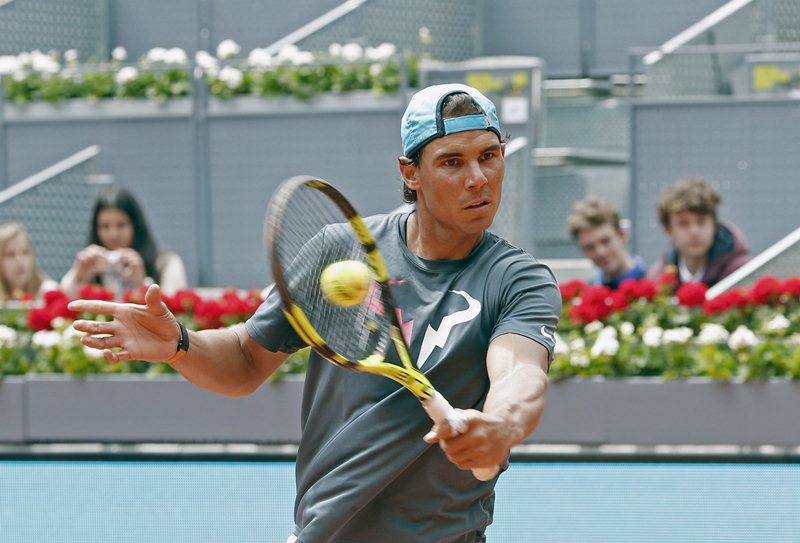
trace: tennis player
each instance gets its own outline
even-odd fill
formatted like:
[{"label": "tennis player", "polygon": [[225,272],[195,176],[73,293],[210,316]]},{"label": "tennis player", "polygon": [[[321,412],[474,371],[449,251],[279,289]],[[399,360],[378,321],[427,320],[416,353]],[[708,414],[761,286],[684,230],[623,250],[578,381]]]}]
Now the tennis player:
[{"label": "tennis player", "polygon": [[[471,468],[506,467],[510,450],[536,430],[544,407],[548,365],[554,348],[554,333],[562,304],[553,273],[529,255],[488,231],[500,206],[505,146],[494,104],[474,88],[462,85],[442,85],[424,88],[412,97],[401,123],[403,154],[399,161],[404,197],[414,210],[367,218],[393,279],[393,290],[412,356],[437,389],[468,417],[468,429],[459,435],[445,424],[433,426],[413,395],[389,379],[343,371],[311,354],[305,385],[302,416],[303,434],[297,458],[296,526],[288,541],[307,543],[435,543],[472,543],[485,541],[484,529],[492,521],[495,479],[483,483],[472,476]],[[112,322],[76,321],[75,328],[90,334],[82,339],[87,346],[102,349],[107,360],[165,360],[196,385],[226,396],[251,394],[302,342],[283,316],[277,294],[272,293],[248,322],[233,329],[187,332],[161,301],[159,287],[153,284],[146,294],[146,306],[86,300],[72,302],[70,309],[113,316]]]}]

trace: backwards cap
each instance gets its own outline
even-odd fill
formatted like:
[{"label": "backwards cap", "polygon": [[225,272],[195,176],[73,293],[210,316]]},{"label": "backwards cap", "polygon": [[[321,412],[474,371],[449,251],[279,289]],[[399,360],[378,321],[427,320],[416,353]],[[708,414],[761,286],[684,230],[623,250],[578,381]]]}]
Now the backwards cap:
[{"label": "backwards cap", "polygon": [[[446,135],[469,130],[491,130],[501,137],[500,125],[497,116],[495,105],[478,90],[463,84],[446,84],[427,87],[413,95],[403,116],[401,127],[401,136],[404,156],[410,156],[432,140]],[[443,119],[441,112],[444,99],[455,94],[468,94],[477,108],[482,113]]]}]

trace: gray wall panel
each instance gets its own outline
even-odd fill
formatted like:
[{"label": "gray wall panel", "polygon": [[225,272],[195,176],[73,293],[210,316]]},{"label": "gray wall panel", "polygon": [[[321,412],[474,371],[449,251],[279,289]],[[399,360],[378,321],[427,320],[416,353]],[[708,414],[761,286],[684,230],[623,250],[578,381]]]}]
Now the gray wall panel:
[{"label": "gray wall panel", "polygon": [[519,55],[540,57],[546,61],[545,73],[547,77],[571,77],[580,73],[580,54],[579,45],[580,39],[579,0],[507,0],[503,2],[484,2],[484,55]]},{"label": "gray wall panel", "polygon": [[726,3],[728,0],[672,0],[665,2],[658,0],[603,0],[595,2],[595,15],[593,63],[590,74],[598,76],[620,73],[626,73],[628,69],[628,48],[636,46],[658,46],[665,42]]},{"label": "gray wall panel", "polygon": [[165,2],[158,0],[109,0],[111,4],[111,46],[121,45],[127,49],[132,61],[153,47],[181,47],[192,53],[198,49],[198,44],[202,42],[201,28],[207,28],[209,32],[210,47],[215,50],[220,41],[229,38],[233,39],[242,46],[244,57],[252,48],[267,46],[342,3],[340,0],[313,0],[309,2],[281,2],[277,0],[202,0],[211,2],[210,8],[201,13],[201,0],[172,0]]},{"label": "gray wall panel", "polygon": [[[98,173],[112,174],[115,182],[130,188],[141,202],[158,241],[179,253],[184,260],[190,283],[194,284],[197,276],[196,223],[194,201],[194,167],[192,151],[192,133],[188,118],[134,119],[107,119],[97,116],[93,118],[78,119],[66,121],[53,118],[49,121],[9,123],[8,132],[10,179],[16,182],[90,145],[98,144],[101,148],[97,169]],[[76,219],[85,222],[87,234],[89,217]]]},{"label": "gray wall panel", "polygon": [[800,100],[739,102],[727,100],[701,103],[641,103],[635,105],[632,112],[635,130],[632,143],[632,175],[635,248],[649,263],[665,248],[666,240],[657,221],[656,204],[662,190],[679,178],[688,175],[702,175],[711,181],[723,197],[719,216],[733,222],[743,230],[754,255],[798,227],[797,209],[800,204],[800,192],[797,188],[797,173],[800,169],[800,155],[797,144],[800,139]]},{"label": "gray wall panel", "polygon": [[269,197],[281,181],[294,175],[307,174],[320,176],[340,188],[362,214],[367,215],[391,210],[401,204],[400,183],[395,160],[400,153],[399,129],[400,101],[383,109],[357,112],[346,111],[317,115],[301,113],[288,115],[279,113],[274,107],[266,112],[263,108],[248,115],[214,118],[211,122],[211,165],[213,212],[213,274],[216,285],[232,284],[244,288],[263,287],[267,282],[266,261],[262,241],[263,219]]},{"label": "gray wall panel", "polygon": [[198,0],[136,0],[135,2],[123,0],[110,0],[110,9],[111,47],[122,46],[126,48],[130,61],[134,61],[143,54],[153,47],[179,47],[191,52],[197,50],[199,26]]}]

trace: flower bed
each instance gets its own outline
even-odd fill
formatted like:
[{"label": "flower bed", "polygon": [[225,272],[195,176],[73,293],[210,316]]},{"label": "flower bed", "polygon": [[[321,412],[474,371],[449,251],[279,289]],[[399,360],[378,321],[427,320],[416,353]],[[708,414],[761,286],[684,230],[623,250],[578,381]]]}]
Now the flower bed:
[{"label": "flower bed", "polygon": [[[78,315],[66,308],[70,298],[60,291],[45,292],[42,304],[25,299],[5,307],[0,315],[0,376],[33,373],[65,373],[79,375],[106,373],[175,373],[171,367],[163,363],[156,364],[134,361],[111,365],[103,359],[101,351],[85,347],[80,341],[81,333],[74,330],[71,325],[76,318],[96,318],[92,315]],[[215,298],[204,298],[194,290],[180,290],[173,296],[163,296],[164,301],[171,311],[191,329],[196,330],[228,326],[243,322],[252,315],[263,300],[258,290],[243,293],[231,288]],[[86,286],[79,293],[79,298],[90,299],[111,300],[114,294],[99,286]],[[143,303],[144,290],[126,292],[124,302]]]},{"label": "flower bed", "polygon": [[[659,377],[666,379],[710,378],[716,380],[800,379],[800,278],[781,280],[766,275],[750,289],[735,289],[707,301],[705,285],[694,283],[683,284],[674,294],[671,276],[665,276],[659,283],[646,280],[627,281],[616,291],[574,280],[560,285],[565,304],[557,336],[556,354],[550,369],[550,378],[555,381],[573,377]],[[80,342],[80,334],[71,328],[71,321],[78,317],[67,309],[68,297],[56,291],[45,294],[44,304],[6,307],[0,315],[0,376],[33,373],[64,373],[78,375],[118,373],[174,373],[170,366],[134,361],[114,365],[106,364],[98,350],[85,348]],[[205,298],[195,291],[185,290],[164,299],[169,308],[192,329],[218,328],[243,322],[252,315],[262,300],[260,291],[241,292],[231,289],[214,298]],[[304,372],[308,353],[302,351],[289,359],[272,378]],[[111,299],[111,293],[99,287],[83,288],[80,298]],[[142,303],[143,291],[126,293],[125,301]]]},{"label": "flower bed", "polygon": [[95,59],[80,60],[75,49],[63,53],[34,51],[0,57],[0,77],[5,98],[10,104],[21,105],[39,101],[57,103],[73,99],[97,100],[119,98],[134,98],[161,101],[189,95],[192,90],[192,71],[203,77],[212,96],[222,99],[243,95],[271,96],[292,96],[303,101],[323,93],[344,93],[356,90],[370,90],[376,93],[397,93],[404,83],[415,87],[419,60],[424,56],[429,39],[421,32],[419,51],[399,54],[394,44],[384,43],[374,47],[363,47],[357,43],[331,44],[327,51],[309,52],[288,44],[274,55],[264,48],[254,48],[245,58],[240,58],[241,48],[232,39],[220,42],[215,55],[205,51],[198,51],[192,63],[184,49],[155,47],[134,63],[128,63],[125,48],[115,47],[110,62],[100,62]]},{"label": "flower bed", "polygon": [[717,380],[765,380],[773,378],[800,379],[800,277],[782,280],[769,276],[762,277],[750,288],[732,289],[710,300],[706,299],[706,286],[699,283],[686,283],[674,292],[674,275],[666,275],[658,282],[643,280],[628,280],[616,292],[602,286],[591,286],[579,281],[571,281],[561,285],[564,308],[557,336],[556,354],[550,369],[550,379],[557,380],[573,377],[604,376],[618,378],[641,376],[657,376],[667,379],[706,377]]}]

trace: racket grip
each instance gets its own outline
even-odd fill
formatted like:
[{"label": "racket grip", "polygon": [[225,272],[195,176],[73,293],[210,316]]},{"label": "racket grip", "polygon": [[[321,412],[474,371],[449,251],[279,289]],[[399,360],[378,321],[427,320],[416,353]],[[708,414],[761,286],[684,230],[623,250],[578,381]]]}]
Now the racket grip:
[{"label": "racket grip", "polygon": [[[429,416],[436,424],[446,420],[452,429],[459,434],[465,433],[468,428],[468,424],[466,416],[454,409],[451,405],[438,391],[434,391],[433,395],[428,399],[423,401],[422,404]],[[477,468],[472,470],[473,475],[480,481],[487,481],[492,479],[499,473],[499,466],[496,465],[489,468]]]}]

